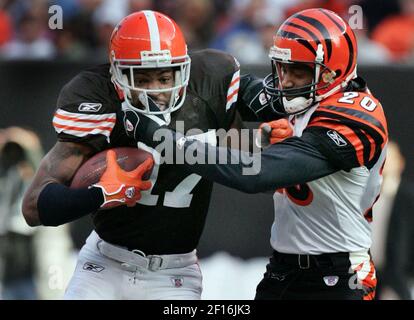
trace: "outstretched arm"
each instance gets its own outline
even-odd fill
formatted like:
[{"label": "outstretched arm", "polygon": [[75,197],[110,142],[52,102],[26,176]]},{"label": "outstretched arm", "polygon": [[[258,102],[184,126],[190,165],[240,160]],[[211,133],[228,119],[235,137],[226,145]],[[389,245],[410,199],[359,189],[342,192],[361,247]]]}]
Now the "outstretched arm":
[{"label": "outstretched arm", "polygon": [[[257,193],[267,191],[274,191],[279,188],[305,183],[333,173],[337,171],[321,153],[309,143],[297,137],[288,139],[282,142],[272,145],[260,153],[252,154],[244,151],[227,148],[217,147],[197,141],[190,141],[182,137],[177,139],[177,135],[173,133],[173,141],[180,148],[184,148],[184,154],[190,153],[195,154],[194,158],[202,159],[201,164],[190,164],[186,162],[188,170],[210,180],[247,193]],[[214,163],[209,163],[208,159],[216,159]]]},{"label": "outstretched arm", "polygon": [[[127,109],[124,116],[124,121],[129,123],[127,133],[138,141],[142,141],[155,149],[161,143],[153,139],[155,131],[159,130],[158,135],[164,138],[162,146],[173,146],[177,152],[184,152],[184,161],[189,171],[198,174],[207,179],[249,193],[256,193],[304,183],[333,173],[340,169],[333,166],[329,160],[307,139],[295,137],[287,139],[282,142],[270,146],[261,153],[252,154],[244,151],[227,148],[213,146],[184,136],[158,124],[155,116],[149,116],[139,115],[133,111]],[[191,155],[191,160],[186,156]]]}]

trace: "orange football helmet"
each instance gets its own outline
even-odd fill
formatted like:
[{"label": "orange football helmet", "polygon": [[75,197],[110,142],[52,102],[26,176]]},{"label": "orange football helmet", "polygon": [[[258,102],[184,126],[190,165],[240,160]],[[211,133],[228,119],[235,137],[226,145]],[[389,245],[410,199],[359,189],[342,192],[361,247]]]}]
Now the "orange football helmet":
[{"label": "orange football helmet", "polygon": [[[111,35],[109,52],[111,68],[112,80],[130,108],[138,112],[148,114],[163,114],[175,111],[181,107],[184,101],[187,87],[190,76],[190,66],[191,60],[188,54],[185,39],[179,27],[172,19],[165,15],[154,11],[146,10],[131,14],[120,21]],[[174,68],[174,86],[170,88],[158,89],[146,89],[136,86],[134,82],[134,72],[138,72],[143,69],[152,69],[155,68]],[[165,93],[171,92],[170,104],[163,110],[151,110],[148,98],[151,94]],[[138,108],[132,104],[131,90],[136,91],[143,108]]]},{"label": "orange football helmet", "polygon": [[[357,44],[355,36],[349,25],[335,13],[325,9],[316,8],[301,11],[291,16],[280,26],[274,39],[274,43],[270,50],[269,56],[272,63],[272,72],[264,80],[264,88],[270,104],[276,113],[285,115],[302,113],[317,103],[347,86],[348,82],[356,76]],[[311,66],[313,70],[313,81],[308,85],[298,88],[281,88],[282,76],[281,68],[283,63],[301,63]]]}]

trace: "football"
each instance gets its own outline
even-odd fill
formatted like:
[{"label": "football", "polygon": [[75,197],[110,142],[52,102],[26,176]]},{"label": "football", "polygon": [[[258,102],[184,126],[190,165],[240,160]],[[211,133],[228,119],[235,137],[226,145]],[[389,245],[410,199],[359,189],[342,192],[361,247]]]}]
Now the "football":
[{"label": "football", "polygon": [[[106,168],[106,155],[109,149],[107,149],[96,154],[86,161],[76,172],[72,180],[70,187],[73,188],[84,188],[96,183],[99,181]],[[141,149],[130,147],[119,147],[111,149],[116,152],[117,162],[122,169],[126,171],[132,171],[140,164],[144,162],[148,158],[153,156],[148,152]],[[147,180],[150,176],[152,170],[150,170],[144,174],[143,179]]]}]

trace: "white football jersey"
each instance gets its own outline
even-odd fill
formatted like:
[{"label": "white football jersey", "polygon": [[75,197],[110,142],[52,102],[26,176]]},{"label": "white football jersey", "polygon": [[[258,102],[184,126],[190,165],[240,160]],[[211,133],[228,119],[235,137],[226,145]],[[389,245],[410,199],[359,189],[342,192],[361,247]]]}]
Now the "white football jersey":
[{"label": "white football jersey", "polygon": [[335,95],[304,113],[290,118],[294,131],[294,135],[300,137],[306,129],[313,128],[328,145],[332,152],[343,152],[345,159],[355,159],[355,163],[350,170],[341,170],[305,184],[279,190],[274,194],[275,220],[271,229],[271,245],[277,252],[297,254],[317,254],[339,252],[354,252],[369,249],[371,244],[371,229],[372,207],[379,195],[382,180],[381,171],[385,160],[387,137],[387,129],[382,107],[376,99],[367,93],[346,92]]}]

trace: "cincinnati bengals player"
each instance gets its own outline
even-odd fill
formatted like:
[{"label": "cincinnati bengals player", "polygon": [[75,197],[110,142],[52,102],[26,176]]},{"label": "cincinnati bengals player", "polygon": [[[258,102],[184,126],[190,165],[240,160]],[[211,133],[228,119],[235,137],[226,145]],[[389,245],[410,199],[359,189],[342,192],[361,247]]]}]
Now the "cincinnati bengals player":
[{"label": "cincinnati bengals player", "polygon": [[[321,9],[309,9],[297,13],[287,19],[278,29],[270,54],[272,65],[272,73],[264,79],[265,92],[275,113],[274,118],[288,117],[293,130],[293,137],[270,146],[257,156],[262,165],[255,175],[242,175],[248,164],[243,162],[245,154],[241,151],[214,147],[186,138],[177,133],[172,133],[172,139],[179,147],[196,149],[201,159],[215,153],[216,159],[228,159],[226,164],[197,164],[187,167],[193,172],[213,181],[250,193],[255,193],[270,190],[274,190],[275,220],[271,229],[271,245],[274,250],[263,279],[257,287],[256,299],[374,299],[376,283],[375,270],[370,257],[372,208],[379,194],[388,136],[387,124],[381,104],[369,91],[364,81],[356,74],[357,45],[354,33],[346,22],[332,11]],[[140,122],[135,131],[126,131],[132,137],[150,140],[153,133],[159,126],[148,118],[139,117]],[[130,122],[137,123],[137,116],[128,111],[124,114]],[[271,121],[267,126],[276,127]]]},{"label": "cincinnati bengals player", "polygon": [[[83,162],[99,151],[120,146],[138,146],[136,142],[125,134],[122,119],[119,115],[121,109],[130,109],[149,116],[156,116],[173,128],[182,120],[185,132],[194,127],[204,132],[194,137],[216,145],[217,139],[213,129],[242,128],[235,102],[251,107],[250,116],[261,113],[265,106],[257,98],[262,87],[262,81],[251,76],[241,77],[238,62],[231,56],[219,51],[205,50],[188,54],[185,40],[180,29],[172,19],[160,13],[152,11],[141,11],[125,17],[114,30],[110,42],[110,63],[92,68],[82,72],[64,86],[59,96],[53,122],[59,140],[45,158],[24,200],[23,213],[29,225],[57,226],[93,212],[94,229],[80,253],[76,269],[65,295],[65,299],[199,299],[201,294],[201,273],[197,263],[196,248],[204,225],[213,183],[185,170],[183,165],[161,164],[160,153],[140,142],[138,147],[151,152],[155,161],[150,181],[142,181],[142,174],[153,165],[149,160],[130,174],[114,167],[114,154],[109,153],[108,169],[118,174],[108,174],[98,184],[88,189],[73,190],[67,187],[74,174]],[[128,198],[126,192],[131,187],[135,188],[135,197]],[[150,102],[156,103],[158,111],[151,107]],[[106,200],[108,195],[113,199],[110,203]],[[100,208],[110,208],[104,211],[96,211]]]}]

